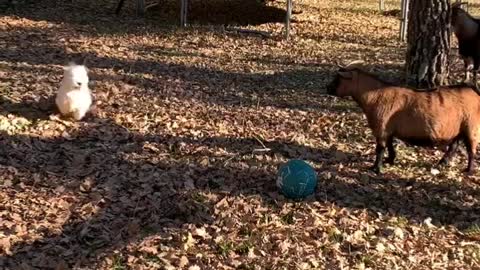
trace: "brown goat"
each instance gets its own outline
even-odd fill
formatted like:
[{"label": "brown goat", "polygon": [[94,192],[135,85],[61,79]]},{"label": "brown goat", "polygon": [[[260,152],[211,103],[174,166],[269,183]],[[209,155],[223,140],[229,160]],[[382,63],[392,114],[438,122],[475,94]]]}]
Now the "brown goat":
[{"label": "brown goat", "polygon": [[358,104],[366,115],[369,125],[376,139],[376,159],[374,164],[370,169],[377,173],[381,173],[382,161],[386,147],[389,153],[386,163],[393,164],[396,155],[393,143],[395,137],[411,145],[424,146],[432,146],[449,145],[439,164],[448,164],[449,160],[457,149],[459,140],[463,140],[468,152],[468,165],[466,171],[470,174],[474,172],[474,160],[478,139],[478,133],[480,125],[480,99],[471,87],[463,86],[448,86],[422,91],[395,86],[379,79],[375,76],[355,67],[340,68],[336,77],[327,87],[327,93],[341,97],[351,96]]}]

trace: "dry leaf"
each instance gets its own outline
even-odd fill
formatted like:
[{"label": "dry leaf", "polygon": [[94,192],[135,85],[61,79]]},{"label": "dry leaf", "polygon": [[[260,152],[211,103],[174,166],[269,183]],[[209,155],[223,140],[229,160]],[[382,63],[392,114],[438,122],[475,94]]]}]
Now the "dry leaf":
[{"label": "dry leaf", "polygon": [[8,255],[12,255],[11,248],[10,238],[6,237],[0,237],[0,247],[3,252]]},{"label": "dry leaf", "polygon": [[93,178],[87,177],[82,183],[80,186],[80,191],[85,192],[89,192],[92,188],[94,186],[95,182]]},{"label": "dry leaf", "polygon": [[[0,268],[39,269],[49,268],[150,269],[210,268],[215,269],[251,268],[280,269],[336,267],[340,269],[417,269],[432,268],[471,269],[478,261],[478,243],[464,241],[477,235],[473,222],[477,218],[480,201],[477,175],[468,177],[461,172],[467,164],[463,155],[453,156],[451,166],[444,171],[430,170],[445,151],[409,146],[397,140],[395,165],[384,164],[384,174],[376,175],[367,170],[375,160],[375,140],[364,113],[351,98],[340,98],[325,94],[338,69],[337,65],[360,59],[365,61],[365,70],[395,84],[404,84],[405,55],[411,46],[398,40],[398,8],[387,6],[385,11],[378,11],[378,1],[305,1],[295,6],[289,41],[283,38],[284,3],[280,1],[253,1],[205,2],[195,5],[191,15],[196,24],[185,29],[168,28],[133,20],[134,7],[127,5],[121,10],[129,28],[114,16],[104,15],[104,1],[38,1],[6,9],[0,23]],[[65,120],[56,112],[55,95],[63,75],[62,64],[85,57],[95,101],[88,116],[82,121]],[[279,165],[291,159],[306,159],[319,173],[316,192],[309,199],[287,200],[275,186]],[[450,81],[454,84],[463,77],[463,63],[456,50],[451,50]],[[166,20],[172,17],[168,8],[146,11]],[[225,29],[219,25],[241,25],[241,31]],[[474,16],[479,15],[480,9],[473,4],[468,11]],[[452,38],[451,47],[458,48],[457,38]],[[472,226],[473,231],[463,232],[463,226]]]},{"label": "dry leaf", "polygon": [[402,229],[397,227],[397,228],[394,229],[394,235],[399,239],[404,239],[404,233]]},{"label": "dry leaf", "polygon": [[379,243],[376,244],[376,247],[375,247],[377,251],[381,253],[385,252],[386,248],[385,245],[379,242]]},{"label": "dry leaf", "polygon": [[182,256],[179,261],[178,266],[182,268],[188,265],[189,261],[187,257],[186,256]]},{"label": "dry leaf", "polygon": [[190,232],[189,231],[187,235],[183,237],[183,243],[182,247],[184,250],[188,250],[190,248],[194,246],[196,241],[195,240]]}]

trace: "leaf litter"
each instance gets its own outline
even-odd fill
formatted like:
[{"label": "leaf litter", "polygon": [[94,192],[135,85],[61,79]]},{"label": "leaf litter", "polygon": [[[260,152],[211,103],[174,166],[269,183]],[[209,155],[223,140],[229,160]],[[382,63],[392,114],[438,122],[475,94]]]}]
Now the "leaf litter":
[{"label": "leaf litter", "polygon": [[[373,138],[360,111],[352,102],[324,95],[325,86],[331,79],[337,64],[363,58],[370,69],[392,80],[399,79],[406,45],[398,41],[398,18],[380,14],[377,1],[326,1],[304,0],[295,2],[292,36],[288,42],[282,38],[282,21],[274,21],[273,10],[264,22],[243,26],[248,29],[272,32],[271,38],[227,32],[221,27],[206,24],[216,3],[193,2],[189,17],[195,25],[185,29],[166,27],[162,22],[176,23],[176,8],[169,3],[165,8],[148,10],[146,19],[134,19],[132,5],[127,3],[119,18],[110,15],[115,1],[77,1],[73,4],[50,1],[39,3],[20,2],[15,12],[7,9],[0,19],[0,88],[1,94],[0,131],[0,268],[17,269],[480,269],[478,176],[467,177],[460,173],[466,157],[459,153],[452,167],[438,171],[431,166],[442,154],[438,151],[408,147],[398,142],[398,162],[379,177],[366,171],[373,158]],[[60,118],[50,104],[62,75],[61,65],[76,57],[86,58],[95,98],[95,108],[85,121],[73,122]],[[303,158],[310,162],[319,174],[319,184],[315,195],[301,201],[292,201],[283,197],[275,187],[276,172],[279,165],[291,158]],[[243,19],[236,15],[234,1],[222,19],[234,25]],[[461,62],[456,61],[451,78],[461,78]],[[284,2],[268,0],[267,7],[283,10]],[[397,1],[386,1],[387,8],[398,8]]]}]

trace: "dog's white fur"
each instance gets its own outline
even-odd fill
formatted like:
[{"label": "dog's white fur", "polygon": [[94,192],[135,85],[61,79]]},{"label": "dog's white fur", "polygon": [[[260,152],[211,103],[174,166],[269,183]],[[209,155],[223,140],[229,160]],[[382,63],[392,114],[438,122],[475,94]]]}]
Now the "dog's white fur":
[{"label": "dog's white fur", "polygon": [[68,66],[64,67],[64,75],[60,85],[60,87],[55,100],[57,106],[62,115],[72,115],[75,120],[81,120],[88,111],[92,103],[92,96],[88,84],[89,80],[86,67],[83,65],[77,65],[71,62]]}]

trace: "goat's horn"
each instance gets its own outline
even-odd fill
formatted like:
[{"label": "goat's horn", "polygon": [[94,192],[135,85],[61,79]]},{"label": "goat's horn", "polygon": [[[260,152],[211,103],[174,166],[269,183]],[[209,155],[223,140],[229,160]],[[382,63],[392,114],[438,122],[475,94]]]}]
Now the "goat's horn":
[{"label": "goat's horn", "polygon": [[459,7],[463,5],[468,4],[467,2],[456,2],[451,5],[453,7]]},{"label": "goat's horn", "polygon": [[352,67],[357,66],[361,64],[364,64],[364,61],[362,60],[357,60],[353,61],[346,65],[344,68]]}]

